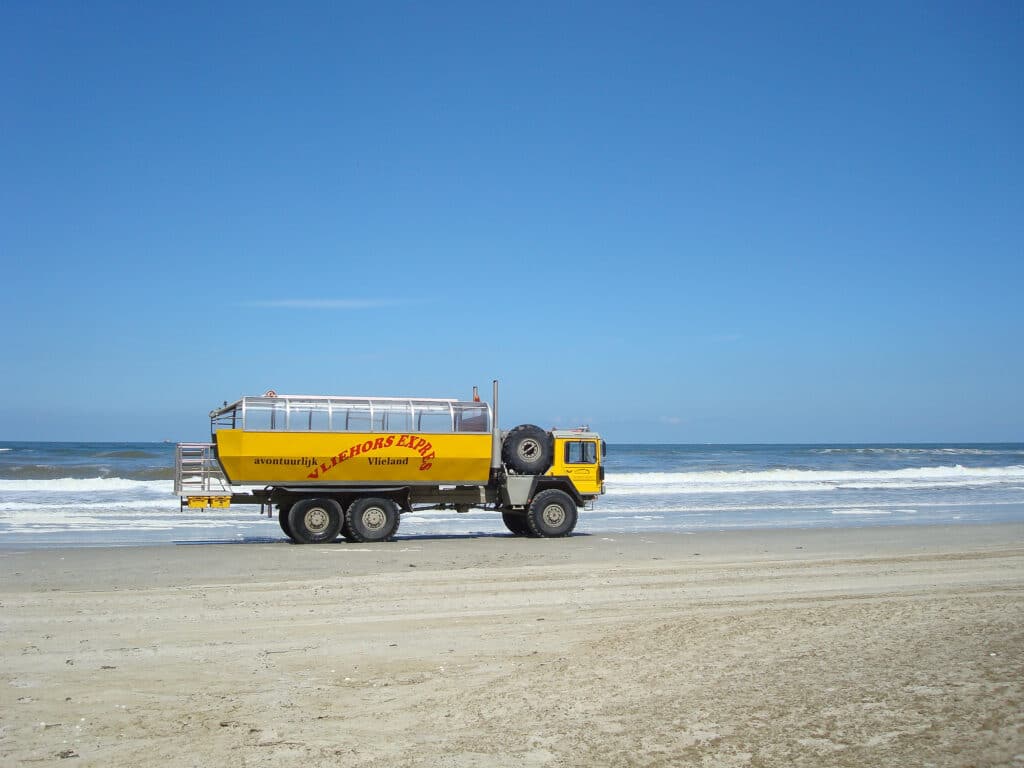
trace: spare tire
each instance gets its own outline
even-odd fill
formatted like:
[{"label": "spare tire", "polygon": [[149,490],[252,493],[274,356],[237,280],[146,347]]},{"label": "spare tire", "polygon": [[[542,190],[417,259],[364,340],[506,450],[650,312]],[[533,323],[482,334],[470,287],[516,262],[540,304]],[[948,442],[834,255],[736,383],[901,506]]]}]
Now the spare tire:
[{"label": "spare tire", "polygon": [[517,473],[524,474],[543,474],[551,467],[553,456],[553,442],[551,434],[534,425],[519,425],[508,432],[502,445],[502,458],[506,467]]}]

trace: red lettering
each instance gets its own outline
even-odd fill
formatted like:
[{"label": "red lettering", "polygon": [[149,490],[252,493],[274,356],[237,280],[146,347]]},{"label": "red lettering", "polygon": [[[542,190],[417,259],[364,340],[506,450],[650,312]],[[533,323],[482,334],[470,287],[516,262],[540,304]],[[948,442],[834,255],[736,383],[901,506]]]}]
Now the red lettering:
[{"label": "red lettering", "polygon": [[375,450],[382,450],[384,442],[384,437],[379,437],[374,441],[373,448]]},{"label": "red lettering", "polygon": [[408,438],[410,436],[402,434],[399,438],[397,445],[397,447],[405,447],[409,445]]},{"label": "red lettering", "polygon": [[390,435],[386,438],[385,442],[385,446],[387,447],[391,447],[394,443],[395,439],[395,435]]},{"label": "red lettering", "polygon": [[360,445],[356,444],[351,447],[349,452],[350,454],[350,458],[353,458],[360,454],[361,450]]},{"label": "red lettering", "polygon": [[363,453],[369,452],[373,447],[373,440],[368,440],[362,444],[362,450]]},{"label": "red lettering", "polygon": [[306,476],[310,479],[318,479],[319,473],[319,469],[315,469]]}]

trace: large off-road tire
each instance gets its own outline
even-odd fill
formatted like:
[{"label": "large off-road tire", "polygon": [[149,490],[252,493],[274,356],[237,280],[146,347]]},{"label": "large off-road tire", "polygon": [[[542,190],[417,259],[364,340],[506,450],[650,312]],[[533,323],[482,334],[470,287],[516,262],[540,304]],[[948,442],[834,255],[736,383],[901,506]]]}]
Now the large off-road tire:
[{"label": "large off-road tire", "polygon": [[288,522],[294,541],[306,544],[333,542],[338,536],[342,522],[342,512],[340,504],[332,499],[326,498],[313,498],[299,500],[291,508],[288,514]]},{"label": "large off-road tire", "polygon": [[278,520],[281,529],[290,540],[295,541],[295,538],[290,526],[289,519],[289,513],[292,505],[278,505]]},{"label": "large off-road tire", "polygon": [[504,524],[509,531],[517,536],[527,536],[531,534],[527,521],[525,512],[503,512],[501,513]]},{"label": "large off-road tire", "polygon": [[502,459],[506,467],[517,473],[524,474],[542,474],[550,468],[553,457],[553,438],[548,432],[534,425],[519,425],[508,432],[502,446]]},{"label": "large off-road tire", "polygon": [[555,489],[548,489],[537,494],[530,504],[526,518],[530,531],[535,535],[541,537],[560,537],[567,536],[574,530],[578,516],[577,507],[573,498],[563,491]]},{"label": "large off-road tire", "polygon": [[376,497],[368,497],[355,500],[349,507],[346,514],[347,527],[355,542],[371,542],[384,541],[394,536],[399,526],[400,517],[396,504],[389,499]]},{"label": "large off-road tire", "polygon": [[341,529],[341,535],[344,540],[351,543],[360,541],[353,535],[350,527],[347,513],[343,515],[343,523]]}]

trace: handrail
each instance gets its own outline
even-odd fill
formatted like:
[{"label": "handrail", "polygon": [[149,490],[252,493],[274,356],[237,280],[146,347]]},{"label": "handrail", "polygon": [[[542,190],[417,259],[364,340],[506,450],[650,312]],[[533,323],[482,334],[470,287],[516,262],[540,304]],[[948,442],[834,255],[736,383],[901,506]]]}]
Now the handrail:
[{"label": "handrail", "polygon": [[179,443],[176,447],[175,460],[174,491],[179,496],[219,494],[231,495],[230,486],[216,458],[213,443]]},{"label": "handrail", "polygon": [[[271,396],[248,396],[210,412],[212,432],[223,428],[262,431],[321,431],[332,432],[355,431],[375,432],[411,429],[444,432],[477,432],[488,433],[493,422],[491,406],[486,402],[449,399],[423,398],[275,395]],[[417,418],[429,413],[432,419],[443,413],[447,421],[446,428],[433,420],[431,424],[440,429],[426,429]],[[394,417],[406,420],[407,426],[395,426]],[[462,420],[467,413],[477,418]]]},{"label": "handrail", "polygon": [[418,402],[438,404],[467,404],[482,405],[475,401],[463,401],[456,398],[387,397],[373,396],[347,396],[319,395],[278,394],[271,397],[257,396],[246,396],[230,403],[226,403],[219,408],[210,411],[210,417],[213,418],[245,406],[245,401],[257,400],[308,401],[340,401],[363,402],[377,401],[394,402]]}]

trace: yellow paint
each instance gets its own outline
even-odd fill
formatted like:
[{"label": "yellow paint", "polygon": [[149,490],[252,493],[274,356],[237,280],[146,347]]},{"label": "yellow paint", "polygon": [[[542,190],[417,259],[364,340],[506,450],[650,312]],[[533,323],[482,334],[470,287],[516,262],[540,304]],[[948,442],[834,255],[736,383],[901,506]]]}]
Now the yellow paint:
[{"label": "yellow paint", "polygon": [[444,434],[248,431],[226,429],[216,431],[217,455],[231,483],[281,484],[318,484],[327,485],[356,483],[445,484],[486,483],[489,477],[491,442],[490,434]]},{"label": "yellow paint", "polygon": [[230,508],[231,496],[187,496],[187,506],[190,508]]},{"label": "yellow paint", "polygon": [[[603,458],[601,454],[601,443],[600,439],[584,438],[565,438],[559,437],[554,440],[554,454],[552,468],[545,474],[550,475],[568,477],[582,495],[600,494],[602,490],[602,484],[599,473],[600,464]],[[571,463],[567,461],[567,451],[569,443],[590,443],[591,455],[596,458],[594,463]]]}]

